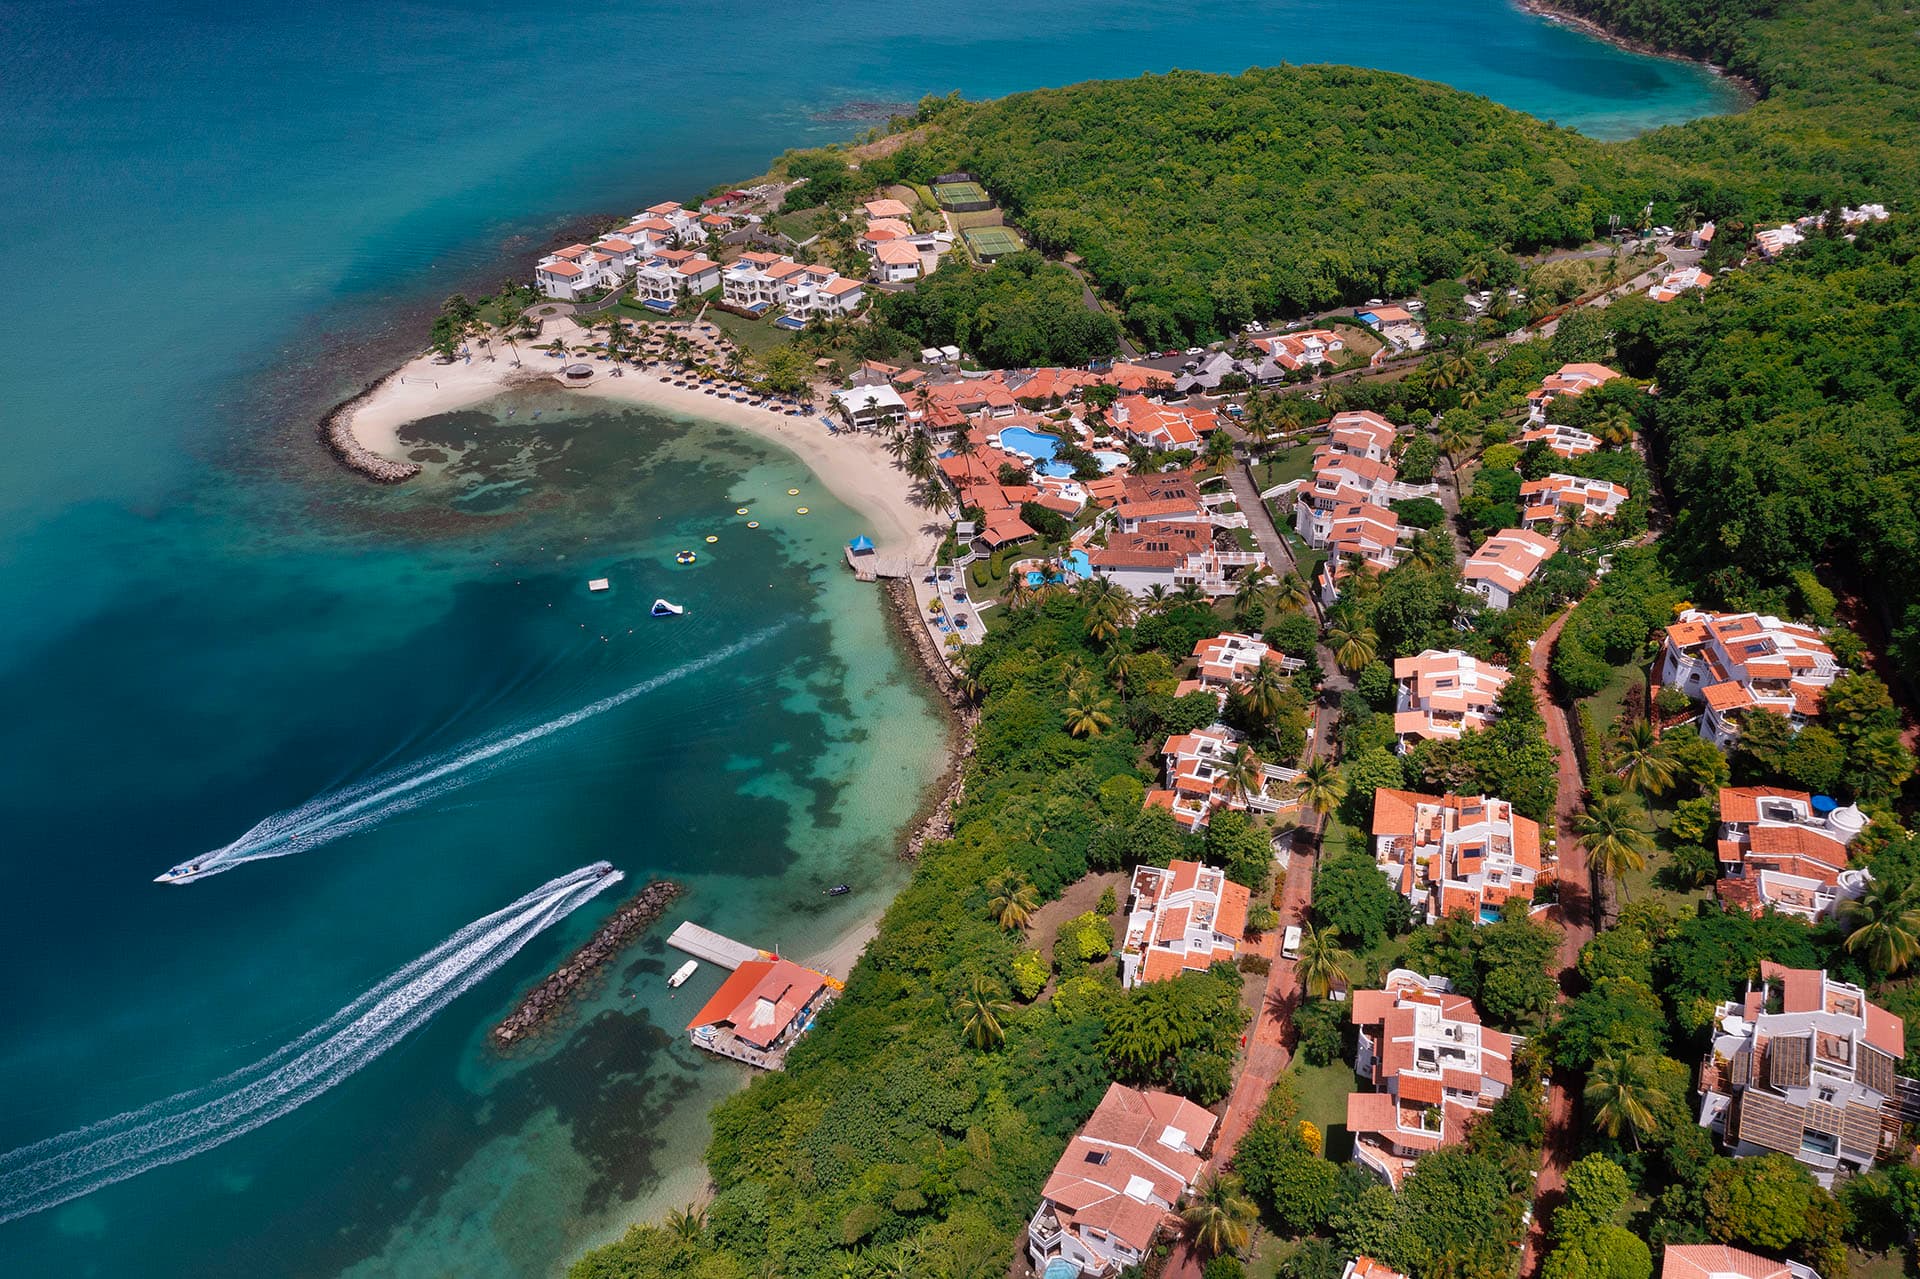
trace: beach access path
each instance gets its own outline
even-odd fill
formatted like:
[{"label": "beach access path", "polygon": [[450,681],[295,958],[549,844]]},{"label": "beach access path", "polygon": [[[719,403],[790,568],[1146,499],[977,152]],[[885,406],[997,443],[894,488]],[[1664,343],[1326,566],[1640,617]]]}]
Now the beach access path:
[{"label": "beach access path", "polygon": [[[911,563],[930,563],[942,530],[935,515],[911,501],[909,481],[873,432],[832,431],[816,414],[794,417],[662,382],[657,375],[628,365],[620,377],[609,376],[613,365],[592,361],[596,374],[586,385],[563,385],[556,374],[562,365],[582,361],[557,358],[522,342],[516,352],[500,343],[491,354],[445,364],[432,354],[418,356],[394,372],[347,412],[346,426],[360,446],[381,457],[405,461],[404,427],[424,418],[475,406],[512,391],[549,390],[587,399],[643,406],[678,417],[710,421],[749,432],[795,453],[836,498],[871,522],[867,531],[882,556],[906,556]],[[544,337],[584,343],[596,338],[567,317],[548,319]]]}]

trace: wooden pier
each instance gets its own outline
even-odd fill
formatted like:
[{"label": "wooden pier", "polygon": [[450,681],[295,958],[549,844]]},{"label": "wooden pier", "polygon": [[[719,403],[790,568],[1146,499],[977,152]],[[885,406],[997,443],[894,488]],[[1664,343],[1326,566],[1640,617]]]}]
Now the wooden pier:
[{"label": "wooden pier", "polygon": [[874,581],[880,579],[905,579],[911,575],[911,564],[906,556],[881,556],[871,552],[856,553],[849,547],[845,552],[848,563],[859,581]]},{"label": "wooden pier", "polygon": [[682,922],[667,939],[669,945],[702,960],[712,963],[731,971],[738,968],[741,963],[763,957],[764,953],[758,948],[731,939],[691,922]]}]

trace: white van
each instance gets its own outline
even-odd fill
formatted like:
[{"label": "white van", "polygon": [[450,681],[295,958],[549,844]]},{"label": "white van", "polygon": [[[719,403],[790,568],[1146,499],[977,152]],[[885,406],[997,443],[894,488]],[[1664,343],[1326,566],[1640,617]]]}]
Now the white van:
[{"label": "white van", "polygon": [[1282,957],[1290,960],[1298,958],[1302,937],[1302,931],[1299,925],[1289,925],[1284,932],[1282,942]]}]

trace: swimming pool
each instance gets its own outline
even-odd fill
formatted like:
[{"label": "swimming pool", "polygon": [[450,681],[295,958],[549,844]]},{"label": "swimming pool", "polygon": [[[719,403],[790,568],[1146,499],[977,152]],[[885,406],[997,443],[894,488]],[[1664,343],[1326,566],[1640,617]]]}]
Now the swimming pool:
[{"label": "swimming pool", "polygon": [[1039,463],[1051,462],[1055,457],[1059,444],[1059,438],[1053,435],[1035,432],[1019,426],[1002,429],[997,438],[998,447],[1006,451],[1024,455]]},{"label": "swimming pool", "polygon": [[1126,454],[1115,451],[1100,450],[1092,453],[1100,465],[1103,473],[1110,473],[1129,462],[1129,458]]},{"label": "swimming pool", "polygon": [[[1066,572],[1085,580],[1093,575],[1088,554],[1082,550],[1074,550],[1063,558],[1062,562]],[[1041,570],[1031,570],[1026,574],[1029,585],[1038,587],[1048,581]],[[1055,581],[1064,580],[1055,577]]]},{"label": "swimming pool", "polygon": [[1035,469],[1039,474],[1052,477],[1069,478],[1075,474],[1075,467],[1071,464],[1055,460],[1050,460],[1036,465]]}]

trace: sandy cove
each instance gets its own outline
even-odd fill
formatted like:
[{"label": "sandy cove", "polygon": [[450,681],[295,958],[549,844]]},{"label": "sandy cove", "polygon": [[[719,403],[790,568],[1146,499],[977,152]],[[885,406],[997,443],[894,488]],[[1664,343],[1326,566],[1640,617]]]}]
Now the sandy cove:
[{"label": "sandy cove", "polygon": [[[906,555],[915,563],[929,562],[944,529],[935,515],[910,500],[910,482],[873,433],[831,433],[816,416],[794,417],[658,381],[658,375],[627,368],[623,377],[608,376],[609,365],[594,360],[595,378],[585,385],[563,385],[557,374],[565,361],[522,342],[517,365],[511,348],[496,346],[497,357],[445,364],[429,353],[415,358],[330,414],[322,432],[345,457],[341,437],[377,459],[413,473],[399,434],[409,422],[483,403],[513,389],[565,389],[572,395],[650,407],[676,416],[714,422],[751,432],[796,454],[835,497],[870,520],[869,533],[882,555]],[[568,319],[548,320],[546,338],[559,336],[570,343],[597,340]]]}]

